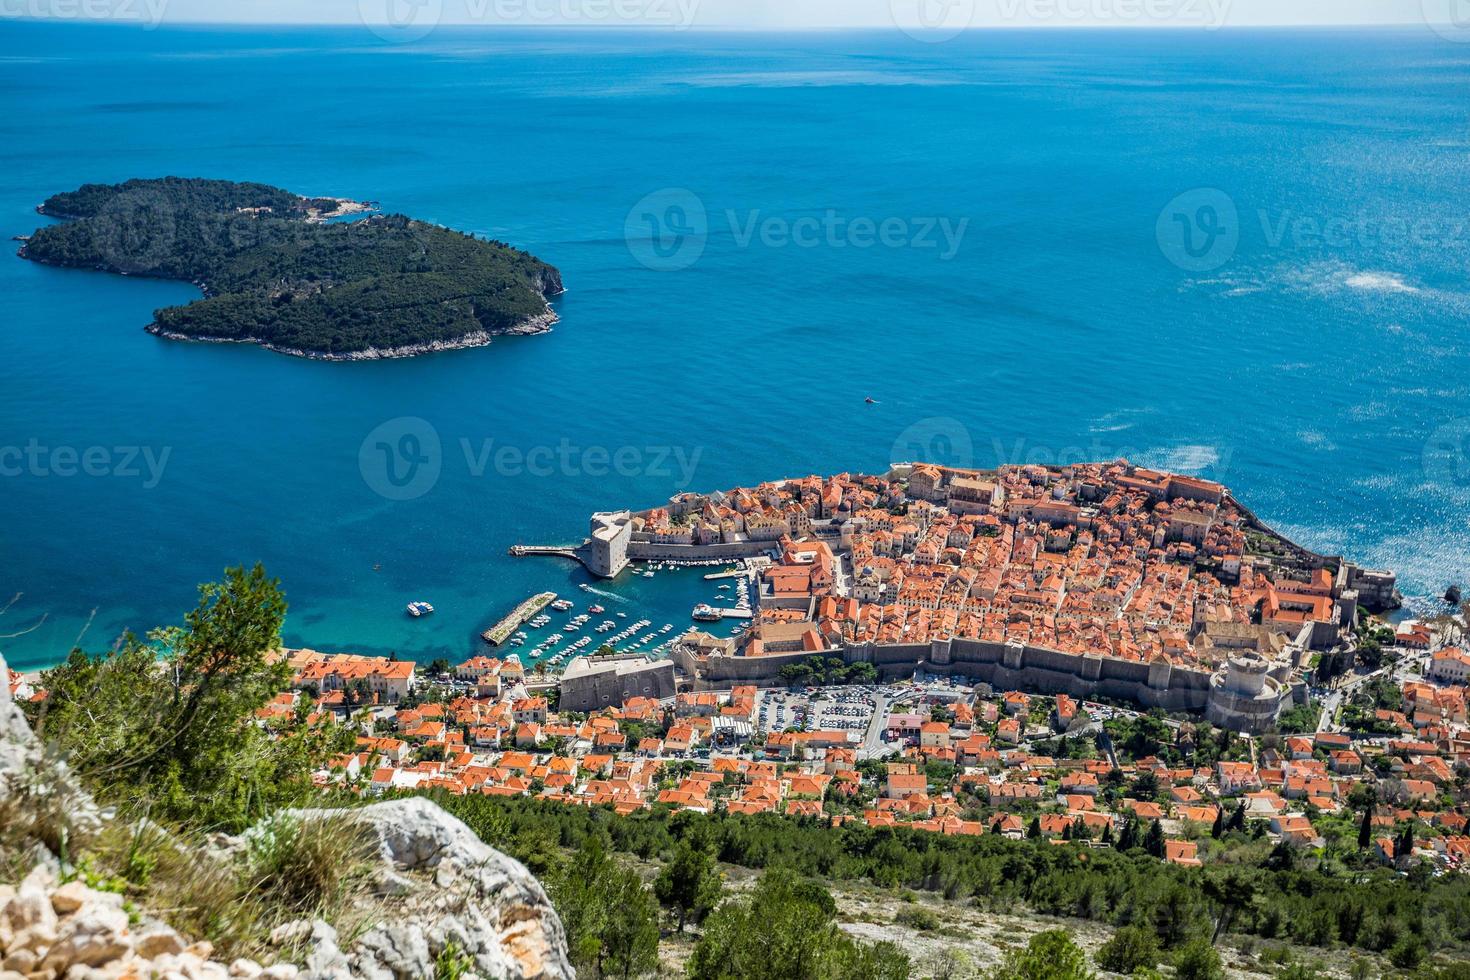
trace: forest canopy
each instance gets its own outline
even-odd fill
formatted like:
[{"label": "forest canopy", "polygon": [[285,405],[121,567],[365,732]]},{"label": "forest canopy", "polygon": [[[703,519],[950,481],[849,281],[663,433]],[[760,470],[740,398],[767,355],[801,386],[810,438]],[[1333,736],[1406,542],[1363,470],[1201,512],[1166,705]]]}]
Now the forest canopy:
[{"label": "forest canopy", "polygon": [[200,286],[205,297],[189,304],[155,310],[152,332],[184,338],[257,342],[278,350],[332,357],[437,345],[454,346],[483,342],[485,335],[540,331],[554,319],[545,300],[563,290],[558,270],[511,246],[395,214],[342,221],[327,219],[364,208],[330,198],[307,198],[265,184],[169,177],[110,185],[92,184],[48,198],[37,210],[63,222],[36,230],[20,251],[24,257],[47,264],[188,281]]}]

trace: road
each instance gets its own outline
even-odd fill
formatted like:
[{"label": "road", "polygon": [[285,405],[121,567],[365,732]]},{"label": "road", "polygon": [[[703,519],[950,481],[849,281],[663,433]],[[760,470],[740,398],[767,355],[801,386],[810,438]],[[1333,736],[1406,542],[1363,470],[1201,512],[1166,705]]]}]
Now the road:
[{"label": "road", "polygon": [[882,735],[885,728],[889,700],[881,689],[874,694],[874,710],[857,755],[859,761],[883,756],[887,751],[887,744],[882,741]]}]

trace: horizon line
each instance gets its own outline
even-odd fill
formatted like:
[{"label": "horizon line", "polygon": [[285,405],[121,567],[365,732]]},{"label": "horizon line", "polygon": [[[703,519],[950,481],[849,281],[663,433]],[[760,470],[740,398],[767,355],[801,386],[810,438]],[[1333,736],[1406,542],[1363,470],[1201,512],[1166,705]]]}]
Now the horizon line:
[{"label": "horizon line", "polygon": [[[453,28],[607,31],[645,31],[676,34],[721,33],[773,34],[878,32],[910,35],[927,33],[976,34],[997,31],[1108,31],[1115,32],[1180,31],[1213,34],[1236,30],[1426,29],[1449,24],[1426,21],[1255,22],[1215,25],[1183,22],[1138,24],[1114,23],[1003,23],[972,25],[956,32],[940,29],[928,30],[892,24],[762,26],[731,24],[704,24],[693,26],[663,23],[583,23],[568,21],[527,22],[511,20],[490,22],[469,20],[438,22],[434,29]],[[172,26],[235,28],[307,28],[328,27],[371,30],[376,27],[392,27],[387,22],[354,20],[280,21],[217,20],[182,17],[144,26],[148,32]],[[137,22],[117,18],[57,17],[0,14],[0,23],[63,24],[137,26]]]}]

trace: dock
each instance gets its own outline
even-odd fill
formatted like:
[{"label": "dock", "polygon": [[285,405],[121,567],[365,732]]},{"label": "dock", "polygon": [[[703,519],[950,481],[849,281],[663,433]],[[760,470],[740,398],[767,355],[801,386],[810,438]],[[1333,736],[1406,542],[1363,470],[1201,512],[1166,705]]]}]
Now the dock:
[{"label": "dock", "polygon": [[748,609],[739,609],[715,607],[710,607],[714,613],[719,614],[720,619],[743,619],[747,620],[752,619],[752,611]]},{"label": "dock", "polygon": [[705,574],[703,577],[705,581],[712,581],[729,578],[735,578],[750,577],[751,571],[744,569],[737,569],[737,570]]},{"label": "dock", "polygon": [[487,643],[494,646],[502,644],[508,639],[527,621],[539,613],[558,597],[555,592],[543,592],[529,598],[520,603],[512,612],[493,627],[483,632],[480,637]]},{"label": "dock", "polygon": [[578,562],[590,571],[594,571],[589,555],[589,544],[585,542],[581,545],[516,545],[511,547],[508,552],[512,557],[533,557],[537,556],[556,557]]}]

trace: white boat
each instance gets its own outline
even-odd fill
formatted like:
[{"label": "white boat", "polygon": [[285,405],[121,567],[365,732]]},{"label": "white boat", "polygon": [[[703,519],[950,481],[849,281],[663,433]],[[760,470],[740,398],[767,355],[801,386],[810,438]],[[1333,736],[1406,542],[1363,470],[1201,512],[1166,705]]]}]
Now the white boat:
[{"label": "white boat", "polygon": [[407,613],[414,618],[418,618],[423,616],[432,614],[435,611],[433,605],[424,601],[415,601],[409,603],[406,608]]}]

